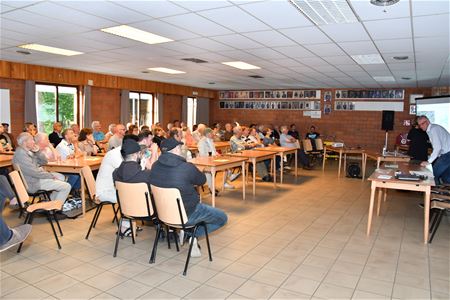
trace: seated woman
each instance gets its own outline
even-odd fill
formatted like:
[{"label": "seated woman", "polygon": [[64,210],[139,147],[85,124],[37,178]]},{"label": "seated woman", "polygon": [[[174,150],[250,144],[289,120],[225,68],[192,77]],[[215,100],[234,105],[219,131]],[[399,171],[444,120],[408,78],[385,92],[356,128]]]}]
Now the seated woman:
[{"label": "seated woman", "polygon": [[80,132],[78,138],[78,146],[79,150],[89,156],[92,155],[96,155],[98,152],[99,148],[96,144],[93,136],[93,132],[91,128],[83,128]]}]

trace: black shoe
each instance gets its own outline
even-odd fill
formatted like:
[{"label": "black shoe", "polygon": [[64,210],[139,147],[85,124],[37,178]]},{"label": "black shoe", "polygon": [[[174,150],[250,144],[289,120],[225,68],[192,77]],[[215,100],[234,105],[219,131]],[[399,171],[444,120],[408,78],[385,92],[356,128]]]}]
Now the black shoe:
[{"label": "black shoe", "polygon": [[269,175],[264,176],[262,179],[264,182],[269,182],[273,181],[273,177]]},{"label": "black shoe", "polygon": [[314,168],[311,166],[303,166],[303,169],[306,170],[311,170]]}]

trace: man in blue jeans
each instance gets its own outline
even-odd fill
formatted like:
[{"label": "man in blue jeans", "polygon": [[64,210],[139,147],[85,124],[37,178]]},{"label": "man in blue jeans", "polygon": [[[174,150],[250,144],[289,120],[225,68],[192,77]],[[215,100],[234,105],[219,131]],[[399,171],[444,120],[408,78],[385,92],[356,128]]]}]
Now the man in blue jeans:
[{"label": "man in blue jeans", "polygon": [[3,219],[2,214],[6,199],[10,199],[11,200],[15,198],[15,195],[6,177],[0,174],[0,253],[14,246],[19,244],[25,240],[31,231],[31,224],[26,224],[10,229],[6,224]]},{"label": "man in blue jeans", "polygon": [[[205,184],[206,180],[206,176],[197,167],[190,163],[186,162],[186,160],[182,155],[181,143],[173,138],[162,140],[160,149],[162,153],[158,160],[154,163],[150,172],[150,184],[164,188],[177,188],[180,192],[189,219],[186,225],[192,225],[201,222],[205,222],[209,233],[219,229],[227,223],[227,216],[223,211],[200,202],[200,197],[195,187]],[[196,238],[194,240],[191,257],[199,257],[201,254]],[[199,227],[197,231],[197,237],[205,236],[205,232],[203,227]]]},{"label": "man in blue jeans", "polygon": [[428,134],[433,148],[433,150],[427,161],[423,161],[420,165],[425,166],[429,164],[433,164],[433,173],[435,180],[436,185],[444,183],[450,183],[450,133],[446,129],[441,126],[436,124],[432,124],[426,116],[419,116],[418,121],[419,127]]}]

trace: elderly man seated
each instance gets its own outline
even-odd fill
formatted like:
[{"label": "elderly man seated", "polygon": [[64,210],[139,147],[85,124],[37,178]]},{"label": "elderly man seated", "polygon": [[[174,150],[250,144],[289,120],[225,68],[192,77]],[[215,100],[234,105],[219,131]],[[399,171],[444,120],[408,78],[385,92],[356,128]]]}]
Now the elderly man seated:
[{"label": "elderly man seated", "polygon": [[51,195],[51,200],[60,200],[65,201],[71,189],[70,184],[64,181],[65,177],[61,174],[52,172],[48,172],[41,166],[46,165],[48,161],[44,154],[39,151],[39,149],[35,143],[32,135],[27,132],[22,132],[17,139],[18,147],[13,158],[13,163],[20,167],[30,192],[35,192],[39,190],[53,191]]}]

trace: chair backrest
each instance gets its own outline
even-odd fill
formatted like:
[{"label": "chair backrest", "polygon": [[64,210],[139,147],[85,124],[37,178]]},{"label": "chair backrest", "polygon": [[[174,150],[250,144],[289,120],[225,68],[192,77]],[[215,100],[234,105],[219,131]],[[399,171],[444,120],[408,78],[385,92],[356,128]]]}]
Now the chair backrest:
[{"label": "chair backrest", "polygon": [[17,199],[20,203],[22,208],[25,206],[29,199],[28,193],[25,186],[23,181],[18,171],[16,170],[11,172],[10,171],[9,175],[14,186],[16,193]]},{"label": "chair backrest", "polygon": [[81,169],[81,172],[83,176],[86,183],[87,188],[89,193],[89,195],[92,201],[95,201],[96,194],[95,179],[92,172],[91,168],[88,166],[86,166]]},{"label": "chair backrest", "polygon": [[21,169],[20,165],[14,163],[13,166],[14,170],[16,170],[18,172],[21,179],[26,190],[28,191],[29,189],[28,185],[22,172]]},{"label": "chair backrest", "polygon": [[151,189],[153,196],[158,217],[159,220],[167,224],[183,226],[183,224],[188,223],[188,218],[184,206],[181,195],[178,189],[174,188],[163,188],[151,185]]},{"label": "chair backrest", "polygon": [[149,217],[154,215],[153,205],[152,205],[150,193],[148,187],[146,183],[127,183],[116,181],[115,184],[117,192],[117,196],[121,213],[126,216],[131,217]]},{"label": "chair backrest", "polygon": [[316,139],[315,140],[316,150],[321,151],[323,151],[324,147],[323,148],[323,143],[322,139],[318,138]]},{"label": "chair backrest", "polygon": [[311,145],[311,140],[309,139],[303,139],[302,142],[304,151],[307,152],[313,151],[312,144]]}]

